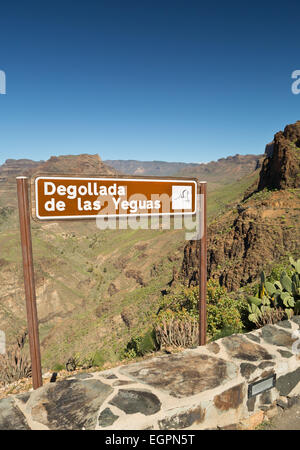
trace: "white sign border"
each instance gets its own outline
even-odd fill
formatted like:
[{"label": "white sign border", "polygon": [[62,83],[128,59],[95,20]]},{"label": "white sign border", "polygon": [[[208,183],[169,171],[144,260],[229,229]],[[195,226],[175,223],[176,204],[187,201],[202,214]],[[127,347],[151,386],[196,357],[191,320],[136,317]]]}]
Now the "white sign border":
[{"label": "white sign border", "polygon": [[[182,179],[173,179],[129,178],[120,178],[106,177],[102,178],[94,177],[90,178],[82,177],[62,177],[48,176],[39,176],[35,178],[35,214],[38,219],[43,221],[48,220],[67,220],[74,219],[78,220],[91,219],[95,219],[95,221],[98,217],[105,218],[119,218],[142,217],[151,217],[155,216],[159,217],[166,216],[174,216],[179,215],[183,216],[192,215],[196,214],[197,210],[197,187],[198,183],[194,180]],[[110,180],[117,181],[153,182],[184,183],[194,183],[195,187],[195,198],[194,211],[190,212],[177,212],[163,213],[127,214],[109,214],[105,215],[97,214],[89,216],[82,215],[70,216],[61,216],[41,217],[38,212],[38,191],[37,187],[39,179],[67,180],[102,181]]]}]

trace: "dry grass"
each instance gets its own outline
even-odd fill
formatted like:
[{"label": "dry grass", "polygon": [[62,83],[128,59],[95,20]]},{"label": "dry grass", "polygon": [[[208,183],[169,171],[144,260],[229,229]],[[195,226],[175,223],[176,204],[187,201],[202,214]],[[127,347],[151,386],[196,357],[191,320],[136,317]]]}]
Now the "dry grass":
[{"label": "dry grass", "polygon": [[262,312],[261,316],[258,318],[256,324],[257,328],[260,328],[268,324],[274,324],[282,320],[285,315],[285,313],[283,309],[279,307],[277,308],[270,308],[269,310]]},{"label": "dry grass", "polygon": [[155,326],[156,339],[161,349],[163,348],[174,347],[187,348],[192,347],[198,345],[199,326],[199,322],[195,319],[191,320],[181,321],[172,319],[162,321],[162,323]]},{"label": "dry grass", "polygon": [[17,339],[17,343],[9,350],[4,354],[0,356],[0,381],[5,385],[21,379],[28,378],[31,376],[31,364],[29,360],[23,351],[27,336],[27,332],[25,332]]}]

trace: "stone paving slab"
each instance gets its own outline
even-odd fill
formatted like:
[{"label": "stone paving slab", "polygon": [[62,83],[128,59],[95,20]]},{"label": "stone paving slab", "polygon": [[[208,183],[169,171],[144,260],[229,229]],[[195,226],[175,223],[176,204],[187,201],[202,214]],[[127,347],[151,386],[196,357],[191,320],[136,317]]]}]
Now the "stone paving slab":
[{"label": "stone paving slab", "polygon": [[207,390],[215,388],[235,378],[238,372],[238,366],[230,362],[220,358],[191,351],[183,354],[178,354],[150,360],[126,366],[121,369],[120,373],[126,375],[134,380],[147,384],[172,396],[181,398],[195,395]]}]

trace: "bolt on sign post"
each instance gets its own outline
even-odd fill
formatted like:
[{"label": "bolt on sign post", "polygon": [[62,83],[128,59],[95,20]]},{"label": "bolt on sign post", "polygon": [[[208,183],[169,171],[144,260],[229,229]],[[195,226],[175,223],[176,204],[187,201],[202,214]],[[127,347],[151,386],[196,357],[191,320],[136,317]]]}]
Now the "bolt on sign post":
[{"label": "bolt on sign post", "polygon": [[[200,219],[197,237],[200,243],[199,254],[199,344],[204,345],[206,341],[206,183],[184,178],[170,178],[138,177],[134,178],[124,177],[94,177],[50,176],[36,176],[34,180],[34,198],[33,217],[40,221],[48,221],[108,218],[120,218],[161,216],[186,216],[199,215]],[[34,285],[28,200],[28,188],[27,179],[23,177],[17,179],[22,243],[24,267],[24,275],[25,285],[28,292],[28,309],[31,320],[28,324],[31,328],[32,357],[40,372],[40,362]],[[37,372],[34,377],[39,377]]]},{"label": "bolt on sign post", "polygon": [[20,228],[21,242],[23,261],[23,266],[25,293],[27,317],[29,342],[30,351],[32,366],[32,380],[33,388],[36,389],[42,385],[42,375],[40,349],[38,326],[34,273],[31,235],[30,220],[30,213],[28,193],[28,179],[25,177],[17,177],[17,189],[19,212]]}]

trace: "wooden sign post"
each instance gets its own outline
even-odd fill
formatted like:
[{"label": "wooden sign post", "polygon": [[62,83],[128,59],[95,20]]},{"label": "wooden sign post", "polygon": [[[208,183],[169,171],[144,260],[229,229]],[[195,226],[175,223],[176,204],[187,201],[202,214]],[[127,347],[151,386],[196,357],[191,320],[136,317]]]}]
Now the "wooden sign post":
[{"label": "wooden sign post", "polygon": [[200,258],[199,259],[199,327],[199,346],[206,344],[207,316],[207,305],[206,301],[207,291],[207,207],[206,203],[207,195],[207,184],[203,182],[199,183],[200,199],[200,223],[199,227],[200,237],[198,241],[200,246],[199,251]]},{"label": "wooden sign post", "polygon": [[38,326],[34,273],[31,235],[30,220],[30,213],[28,193],[28,178],[24,177],[17,177],[17,190],[19,211],[20,229],[23,263],[24,281],[27,317],[29,342],[32,367],[32,378],[33,388],[36,389],[42,386],[42,375],[40,349]]},{"label": "wooden sign post", "polygon": [[[206,196],[206,183],[184,178],[116,178],[45,176],[37,176],[34,181],[34,217],[40,221],[56,220],[95,219],[101,216],[105,218],[116,217],[120,218],[162,216],[183,216],[199,214],[200,218],[198,233],[199,247],[199,345],[204,345],[206,341]],[[24,177],[17,177],[17,184],[22,252],[29,338],[32,368],[33,385],[34,389],[42,385],[41,364],[35,289],[30,224],[30,212],[28,196],[28,179]],[[196,209],[200,197],[200,211]]]}]

